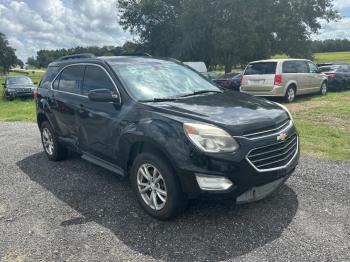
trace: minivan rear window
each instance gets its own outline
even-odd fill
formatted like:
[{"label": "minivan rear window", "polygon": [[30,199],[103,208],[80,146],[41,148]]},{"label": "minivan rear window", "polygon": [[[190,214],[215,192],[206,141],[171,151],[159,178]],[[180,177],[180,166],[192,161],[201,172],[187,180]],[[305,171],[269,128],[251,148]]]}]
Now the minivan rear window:
[{"label": "minivan rear window", "polygon": [[259,62],[257,63],[253,63],[249,64],[244,74],[247,75],[260,75],[275,74],[276,72],[277,62]]}]

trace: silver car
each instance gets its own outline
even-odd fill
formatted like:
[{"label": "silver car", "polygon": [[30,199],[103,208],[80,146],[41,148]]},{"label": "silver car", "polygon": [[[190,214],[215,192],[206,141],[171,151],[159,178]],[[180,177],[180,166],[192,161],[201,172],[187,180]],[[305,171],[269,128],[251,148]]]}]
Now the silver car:
[{"label": "silver car", "polygon": [[240,92],[246,93],[257,96],[284,97],[287,102],[293,102],[296,96],[305,94],[318,93],[326,96],[327,90],[327,76],[319,71],[318,67],[312,62],[308,60],[298,59],[273,59],[269,60],[256,61],[249,64],[245,70],[241,82]]}]

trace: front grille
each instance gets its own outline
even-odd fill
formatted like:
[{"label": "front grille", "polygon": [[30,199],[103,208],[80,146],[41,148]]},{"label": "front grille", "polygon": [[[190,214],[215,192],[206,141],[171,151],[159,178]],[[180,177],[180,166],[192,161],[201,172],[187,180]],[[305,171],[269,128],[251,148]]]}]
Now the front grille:
[{"label": "front grille", "polygon": [[277,143],[267,146],[251,150],[247,156],[247,160],[259,171],[268,171],[272,169],[277,169],[282,168],[289,164],[295,156],[298,149],[298,139],[297,135],[292,135],[294,136],[289,137],[286,141]]},{"label": "front grille", "polygon": [[281,132],[287,128],[292,124],[292,121],[288,119],[277,125],[272,127],[268,128],[251,131],[250,133],[244,135],[244,137],[251,139],[255,139],[266,136],[272,135],[276,133],[280,133]]}]

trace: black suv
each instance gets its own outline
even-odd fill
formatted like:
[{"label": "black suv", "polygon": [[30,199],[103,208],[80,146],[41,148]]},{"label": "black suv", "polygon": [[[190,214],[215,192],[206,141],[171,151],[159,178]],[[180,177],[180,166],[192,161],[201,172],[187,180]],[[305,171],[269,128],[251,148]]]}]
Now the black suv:
[{"label": "black suv", "polygon": [[68,149],[76,151],[86,160],[123,176],[129,177],[140,204],[149,214],[159,219],[169,219],[183,210],[188,199],[200,197],[231,198],[237,203],[246,203],[259,200],[269,195],[283,184],[294,171],[299,159],[299,138],[291,116],[287,109],[280,105],[266,100],[235,92],[223,91],[195,71],[173,60],[139,56],[103,57],[98,58],[91,55],[81,55],[62,58],[50,64],[38,90],[36,98],[37,110],[37,120],[41,135],[44,149],[49,159],[55,161],[65,159]]}]

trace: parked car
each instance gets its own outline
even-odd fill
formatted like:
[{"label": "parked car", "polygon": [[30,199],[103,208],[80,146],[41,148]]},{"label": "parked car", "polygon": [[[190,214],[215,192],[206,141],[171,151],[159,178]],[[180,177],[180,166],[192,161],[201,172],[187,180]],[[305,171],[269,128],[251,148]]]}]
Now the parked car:
[{"label": "parked car", "polygon": [[336,90],[338,91],[348,89],[350,88],[350,65],[334,65],[330,66],[324,66],[319,68],[321,72],[322,72],[327,75],[328,79],[328,88],[331,90]]},{"label": "parked car", "polygon": [[25,76],[8,76],[3,84],[5,89],[4,94],[5,98],[10,101],[17,97],[24,98],[32,97],[33,96],[33,92],[36,88],[35,83],[29,77]]},{"label": "parked car", "polygon": [[317,66],[320,67],[326,66],[339,65],[348,65],[348,63],[339,61],[337,62],[328,62],[318,63]]},{"label": "parked car", "polygon": [[242,73],[228,73],[230,74],[225,74],[218,79],[214,80],[214,82],[215,82],[222,87],[225,88],[231,89],[235,91],[239,91],[240,86],[241,82]]},{"label": "parked car", "polygon": [[257,96],[276,97],[284,97],[287,102],[293,102],[296,96],[305,94],[318,93],[325,96],[327,92],[327,76],[319,71],[318,67],[312,62],[308,60],[298,59],[272,59],[270,60],[258,61],[250,63],[245,70],[242,79],[241,92]]},{"label": "parked car", "polygon": [[82,158],[122,176],[129,178],[139,203],[146,212],[159,219],[170,219],[184,209],[188,199],[200,197],[229,198],[238,203],[246,203],[259,200],[269,195],[282,185],[293,173],[298,163],[299,155],[299,136],[288,110],[279,104],[262,99],[230,91],[224,92],[194,71],[181,64],[170,60],[147,57],[109,57],[97,58],[92,55],[84,58],[64,57],[50,64],[38,90],[36,98],[37,120],[45,153],[50,160],[57,161],[66,158],[68,148],[82,153]]},{"label": "parked car", "polygon": [[211,79],[210,74],[209,75],[208,70],[206,64],[203,62],[183,62],[183,64],[193,69],[206,77],[206,78]]}]

